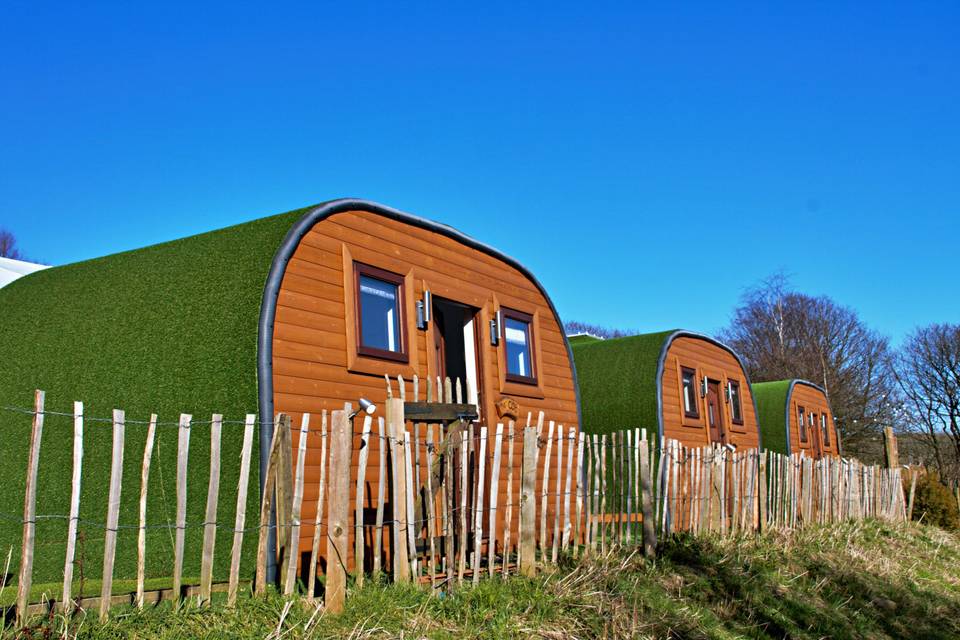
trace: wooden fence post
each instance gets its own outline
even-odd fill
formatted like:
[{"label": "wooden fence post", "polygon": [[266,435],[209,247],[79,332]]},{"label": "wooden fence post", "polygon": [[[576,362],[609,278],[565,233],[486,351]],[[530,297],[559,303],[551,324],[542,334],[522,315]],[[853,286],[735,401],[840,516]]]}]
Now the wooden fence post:
[{"label": "wooden fence post", "polygon": [[275,510],[276,520],[277,567],[276,576],[278,587],[283,587],[283,569],[291,551],[291,541],[293,493],[292,485],[294,472],[292,458],[292,428],[291,415],[281,414],[277,427],[280,438],[280,446],[277,451],[276,480],[275,486],[276,496]]},{"label": "wooden fence post", "polygon": [[556,489],[556,496],[554,500],[554,523],[552,541],[551,562],[556,563],[558,558],[558,550],[561,534],[561,494],[563,474],[562,475],[564,429],[562,424],[558,425],[557,436],[557,450],[556,479],[555,483]]},{"label": "wooden fence post", "polygon": [[105,620],[109,612],[111,601],[116,545],[122,483],[124,443],[125,418],[123,410],[113,410],[113,438],[112,459],[106,525],[100,608],[100,619]]},{"label": "wooden fence post", "polygon": [[584,481],[585,477],[583,464],[584,460],[585,434],[577,428],[576,437],[577,447],[575,469],[576,494],[575,503],[575,511],[572,554],[574,558],[578,557],[581,544],[586,544],[586,540],[583,536],[582,520],[583,516],[583,505],[584,491],[586,487]]},{"label": "wooden fence post", "polygon": [[136,604],[138,608],[142,609],[144,605],[144,591],[146,555],[145,551],[146,541],[147,511],[147,498],[149,477],[158,416],[152,413],[149,423],[141,470],[141,486],[139,508],[138,548],[137,587],[136,596]]},{"label": "wooden fence post", "polygon": [[216,413],[211,419],[210,469],[204,527],[204,534],[202,552],[199,596],[198,603],[209,602],[211,595],[213,567],[217,525],[217,512],[219,492],[220,460],[220,452],[222,425],[222,415]]},{"label": "wooden fence post", "polygon": [[[73,470],[71,488],[70,514],[68,524],[67,545],[64,568],[64,575],[63,590],[60,605],[61,612],[68,613],[72,608],[72,584],[74,568],[75,549],[79,516],[83,450],[83,402],[74,402]],[[155,427],[156,416],[151,417],[151,429]],[[148,444],[152,447],[152,439]]]},{"label": "wooden fence post", "polygon": [[547,557],[547,514],[549,502],[549,486],[550,462],[555,425],[554,421],[550,421],[544,456],[543,472],[541,490],[540,541],[540,546],[541,558],[545,561]]},{"label": "wooden fence post", "polygon": [[474,538],[474,551],[472,571],[472,580],[474,584],[479,583],[482,554],[483,522],[483,505],[486,461],[487,427],[482,425],[479,430],[479,448],[476,459],[478,470],[476,475]]},{"label": "wooden fence post", "polygon": [[899,456],[897,440],[892,427],[888,426],[883,429],[885,452],[885,459],[887,468],[899,468]]},{"label": "wooden fence post", "polygon": [[568,436],[566,474],[563,497],[562,544],[562,549],[565,553],[570,543],[571,530],[572,530],[570,509],[571,505],[571,492],[573,488],[573,463],[577,433],[575,428],[571,427],[568,432]]},{"label": "wooden fence post", "polygon": [[506,482],[507,486],[504,525],[502,575],[505,578],[508,574],[509,561],[511,550],[512,525],[514,493],[513,484],[515,425],[513,420],[508,421],[508,450],[507,473]]},{"label": "wooden fence post", "polygon": [[30,446],[26,473],[21,560],[18,583],[17,604],[17,626],[23,626],[27,616],[27,610],[32,582],[32,572],[34,553],[36,518],[36,506],[37,476],[41,441],[44,419],[45,392],[36,389],[35,394],[34,412]]},{"label": "wooden fence post", "polygon": [[[459,516],[460,534],[458,544],[458,558],[457,577],[458,583],[462,583],[464,578],[467,552],[467,514],[469,489],[468,484],[468,458],[469,444],[468,433],[465,429],[461,429],[460,472],[460,507]],[[449,378],[447,384],[449,392]]]},{"label": "wooden fence post", "polygon": [[523,431],[523,454],[521,476],[520,520],[520,546],[519,571],[523,576],[532,577],[536,575],[535,539],[536,517],[536,461],[539,438],[535,428],[527,426]]},{"label": "wooden fence post", "polygon": [[281,414],[276,417],[274,424],[275,426],[267,459],[267,467],[264,473],[264,482],[259,519],[259,531],[254,593],[261,595],[265,593],[266,585],[267,546],[269,531],[271,527],[270,517],[275,501],[275,488],[276,484],[278,452],[282,442],[281,430],[277,427],[280,423]]},{"label": "wooden fence post", "polygon": [[497,535],[497,509],[499,494],[499,480],[501,465],[503,429],[503,423],[498,423],[495,434],[494,449],[490,477],[489,517],[488,534],[489,538],[488,545],[488,570],[490,577],[494,577],[496,564],[495,558]]},{"label": "wooden fence post", "polygon": [[[372,572],[375,577],[380,573],[383,553],[382,543],[383,539],[383,517],[385,502],[386,478],[386,435],[384,425],[384,420],[381,416],[378,420],[378,489],[372,550],[373,556]],[[427,378],[428,394],[431,388],[431,378]]]},{"label": "wooden fence post", "polygon": [[[393,524],[393,545],[391,552],[393,559],[394,580],[398,582],[408,582],[411,578],[410,573],[406,529],[409,524],[406,517],[406,496],[405,451],[403,434],[405,431],[403,405],[403,401],[395,398],[389,398],[386,404],[387,419],[391,453],[392,479],[391,504]],[[332,481],[332,463],[331,466],[331,491],[333,486]]]},{"label": "wooden fence post", "polygon": [[[362,426],[355,496],[355,560],[356,582],[358,587],[362,587],[364,580],[364,530],[363,505],[365,478],[370,448],[370,439],[373,417],[365,413]],[[414,380],[415,388],[419,385],[416,376]]]},{"label": "wooden fence post", "polygon": [[299,558],[299,541],[301,526],[302,507],[304,488],[304,475],[310,419],[310,413],[303,413],[301,421],[297,450],[297,461],[295,469],[291,514],[290,542],[285,559],[286,567],[283,589],[283,595],[292,595],[296,584],[297,570]]},{"label": "wooden fence post", "polygon": [[184,553],[186,518],[187,474],[189,450],[191,415],[181,414],[179,421],[178,434],[176,503],[176,518],[174,560],[173,586],[174,600],[179,601],[182,594],[182,572]]},{"label": "wooden fence post", "polygon": [[414,510],[414,493],[418,490],[413,480],[412,467],[412,452],[410,433],[406,431],[402,405],[398,410],[401,417],[400,423],[402,430],[403,441],[405,488],[405,528],[407,541],[408,557],[410,564],[410,579],[417,584],[419,575],[418,556],[416,545],[416,539],[418,528]]},{"label": "wooden fence post", "polygon": [[[319,558],[322,520],[324,510],[327,470],[328,430],[327,432],[328,415],[325,408],[322,413],[321,441],[320,472],[317,503],[311,552],[307,578],[307,601],[313,603],[315,596],[316,573]],[[378,423],[380,429],[381,459],[383,459],[383,422],[381,418]],[[382,498],[379,518],[382,525]],[[381,472],[385,463],[381,462]]]},{"label": "wooden fence post", "polygon": [[654,558],[657,540],[654,516],[656,503],[648,469],[650,465],[649,454],[649,448],[647,440],[643,438],[640,443],[639,457],[640,455],[639,470],[641,477],[641,488],[640,505],[642,513],[642,526],[644,555],[648,558]]},{"label": "wooden fence post", "polygon": [[326,586],[324,606],[327,612],[336,613],[342,611],[345,597],[349,526],[349,500],[352,448],[352,431],[346,410],[332,411],[331,426],[328,523]]},{"label": "wooden fence post", "polygon": [[235,605],[237,597],[239,582],[239,573],[246,514],[246,507],[251,458],[254,425],[256,418],[255,414],[247,414],[245,420],[238,485],[235,523],[228,588],[228,597],[227,604],[231,607]]}]

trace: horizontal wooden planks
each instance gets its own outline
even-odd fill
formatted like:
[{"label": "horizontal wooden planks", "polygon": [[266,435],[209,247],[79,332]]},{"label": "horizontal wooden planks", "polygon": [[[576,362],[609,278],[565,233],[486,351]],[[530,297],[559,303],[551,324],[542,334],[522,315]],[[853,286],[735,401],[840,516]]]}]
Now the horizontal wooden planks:
[{"label": "horizontal wooden planks", "polygon": [[737,359],[727,350],[709,341],[689,336],[681,336],[673,341],[668,351],[661,380],[663,408],[664,436],[679,440],[686,446],[701,446],[709,443],[705,422],[705,413],[701,407],[701,417],[692,425],[682,417],[677,365],[695,368],[703,375],[723,377],[721,382],[725,384],[727,378],[739,381],[742,399],[743,425],[732,425],[729,405],[724,401],[724,422],[731,442],[739,447],[756,448],[759,442],[759,430],[751,393],[746,376]]},{"label": "horizontal wooden planks", "polygon": [[[577,424],[576,394],[563,331],[536,285],[516,268],[440,234],[365,212],[339,213],[320,223],[306,234],[291,260],[281,286],[274,329],[274,410],[289,414],[295,424],[304,412],[318,415],[366,397],[383,409],[387,398],[383,376],[348,371],[347,328],[353,320],[353,310],[345,307],[342,247],[346,246],[353,258],[412,276],[413,290],[406,294],[419,300],[425,283],[456,298],[460,290],[464,299],[481,305],[488,317],[493,317],[495,303],[538,312],[539,320],[536,328],[541,364],[538,373],[544,398],[512,396],[519,403],[521,415],[543,411],[552,419],[569,427]],[[499,349],[489,344],[488,327],[480,325],[484,404],[480,411],[493,434],[495,423],[494,403],[501,397],[499,384]],[[308,447],[304,469],[305,487],[300,538],[302,551],[311,547],[319,477],[319,440],[313,440]],[[432,371],[433,345],[427,342],[427,331],[409,331],[408,347],[418,365],[415,371],[421,377],[420,400],[425,399],[425,380]],[[364,509],[373,509],[379,463],[377,449],[369,452]],[[348,463],[355,483],[358,455]],[[501,505],[507,500],[505,485],[497,494]],[[407,377],[407,401],[412,401],[411,380]],[[521,455],[516,455],[515,474],[519,478]]]}]

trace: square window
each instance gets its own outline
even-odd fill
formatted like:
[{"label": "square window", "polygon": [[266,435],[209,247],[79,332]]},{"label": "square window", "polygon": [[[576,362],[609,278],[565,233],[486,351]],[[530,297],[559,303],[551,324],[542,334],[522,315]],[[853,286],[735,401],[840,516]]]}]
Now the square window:
[{"label": "square window", "polygon": [[740,390],[740,385],[738,381],[728,381],[728,397],[730,402],[732,422],[739,425],[743,425],[742,404]]},{"label": "square window", "polygon": [[361,263],[355,263],[357,296],[358,354],[406,362],[407,358],[404,341],[403,318],[403,276]]},{"label": "square window", "polygon": [[682,400],[684,415],[687,417],[697,419],[699,418],[699,411],[697,399],[696,380],[697,376],[695,370],[685,367],[681,367],[682,383]]},{"label": "square window", "polygon": [[804,407],[798,407],[798,413],[799,435],[801,442],[808,442],[808,436],[806,418],[805,411]]},{"label": "square window", "polygon": [[506,363],[506,380],[536,385],[537,381],[534,365],[532,316],[518,311],[501,308],[501,315],[503,322],[502,330]]}]

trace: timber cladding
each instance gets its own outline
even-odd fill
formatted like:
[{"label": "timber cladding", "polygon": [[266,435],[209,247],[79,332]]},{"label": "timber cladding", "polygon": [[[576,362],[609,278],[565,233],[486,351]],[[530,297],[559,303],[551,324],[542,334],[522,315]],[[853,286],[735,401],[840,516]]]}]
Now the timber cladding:
[{"label": "timber cladding", "polygon": [[[607,340],[577,338],[571,342],[576,364],[585,431],[607,433],[629,428],[657,429],[660,436],[676,439],[686,446],[697,447],[716,442],[728,443],[742,449],[758,447],[761,443],[757,414],[747,375],[738,356],[730,348],[707,336],[679,329]],[[712,415],[714,430],[709,429]]]},{"label": "timber cladding", "polygon": [[[734,353],[716,342],[695,336],[680,336],[671,341],[664,360],[660,384],[661,388],[663,433],[666,438],[674,438],[689,447],[709,445],[711,441],[709,425],[711,408],[718,410],[719,415],[714,415],[713,420],[719,420],[725,442],[741,448],[758,448],[760,444],[758,423],[752,395],[746,374]],[[694,371],[696,383],[694,402],[698,404],[697,417],[687,416],[681,403],[682,385],[682,372],[684,368]],[[708,384],[716,382],[720,390],[719,399],[714,408],[709,405],[709,398],[703,396],[701,389],[705,378]],[[741,419],[734,420],[733,401],[728,392],[731,383],[739,386]]]},{"label": "timber cladding", "polygon": [[[419,328],[417,304],[428,290],[434,299],[458,304],[475,314],[474,331],[481,420],[492,434],[498,421],[497,404],[506,398],[516,401],[519,426],[525,424],[527,413],[543,411],[548,419],[569,428],[578,426],[577,394],[565,336],[550,303],[535,281],[509,263],[444,233],[359,208],[333,214],[320,220],[301,237],[286,266],[278,292],[272,337],[272,396],[274,413],[288,413],[298,425],[303,413],[311,413],[313,424],[319,424],[321,414],[365,398],[377,404],[380,417],[388,399],[384,374],[392,378],[395,396],[398,375],[406,381],[407,400],[413,400],[410,381],[418,375],[421,401],[425,399],[427,383],[444,374],[436,323]],[[402,293],[399,334],[406,354],[405,362],[362,355],[358,347],[360,327],[357,314],[356,264],[397,275]],[[528,384],[507,380],[504,339],[493,345],[491,320],[503,321],[498,313],[502,307],[531,317],[531,365],[536,379]],[[300,552],[308,552],[313,539],[320,469],[320,437],[308,437]],[[375,510],[379,462],[379,448],[370,447],[366,476],[365,509]],[[355,482],[360,451],[359,433],[355,433],[351,479]],[[500,505],[506,504],[506,487],[501,487]],[[515,457],[515,470],[518,477],[522,454]],[[296,448],[299,431],[293,433]]]}]

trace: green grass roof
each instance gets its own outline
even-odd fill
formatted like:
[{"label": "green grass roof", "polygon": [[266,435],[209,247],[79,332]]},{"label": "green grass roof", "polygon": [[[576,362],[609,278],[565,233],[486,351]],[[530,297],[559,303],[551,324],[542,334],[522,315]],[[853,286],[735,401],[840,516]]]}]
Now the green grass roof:
[{"label": "green grass roof", "polygon": [[575,334],[567,337],[569,344],[574,345],[585,344],[602,341],[602,339],[588,334]]},{"label": "green grass roof", "polygon": [[764,447],[769,450],[784,454],[789,454],[789,442],[787,434],[786,410],[793,385],[797,380],[789,380],[755,383],[750,386],[756,405]]},{"label": "green grass roof", "polygon": [[[304,209],[154,246],[37,272],[0,289],[0,407],[30,407],[35,387],[47,391],[47,410],[71,412],[73,400],[83,400],[87,417],[108,418],[115,407],[125,409],[127,421],[120,525],[124,527],[137,524],[140,472],[146,427],[132,422],[157,413],[162,422],[174,423],[182,411],[195,416],[190,448],[187,546],[184,575],[199,575],[203,518],[209,470],[209,419],[215,411],[234,421],[257,411],[257,333],[261,299],[272,260],[290,226],[305,213]],[[105,523],[111,448],[110,423],[87,420],[85,427],[78,575],[100,578],[104,531],[93,523]],[[45,515],[68,514],[72,463],[72,419],[48,414],[43,430],[36,513]],[[0,458],[6,466],[4,489],[0,494],[0,514],[20,520],[23,510],[24,472],[30,434],[31,416],[0,408]],[[148,520],[153,526],[173,523],[175,514],[176,426],[158,427],[149,487]],[[38,523],[34,582],[62,580],[66,521],[42,518]],[[224,425],[218,521],[233,524],[242,424]],[[173,529],[156,528],[147,537],[147,576],[171,575]],[[118,539],[116,577],[133,577],[136,570],[136,531],[122,528]],[[0,516],[0,548],[15,548],[11,570],[16,576],[22,526]],[[222,529],[218,536],[215,578],[227,577],[231,532]],[[247,525],[256,517],[258,471],[254,451]],[[244,543],[245,572],[251,572],[257,536],[249,533]]]},{"label": "green grass roof", "polygon": [[660,355],[667,340],[675,331],[668,331],[604,340],[571,341],[580,392],[583,430],[588,433],[609,433],[627,428],[646,428],[651,437],[658,433],[659,423],[657,392],[657,372]]}]

